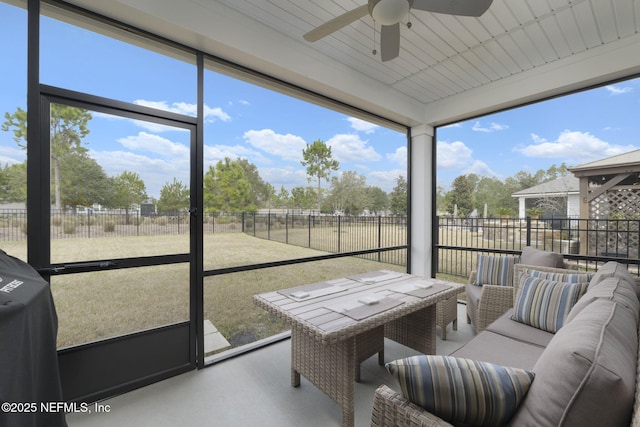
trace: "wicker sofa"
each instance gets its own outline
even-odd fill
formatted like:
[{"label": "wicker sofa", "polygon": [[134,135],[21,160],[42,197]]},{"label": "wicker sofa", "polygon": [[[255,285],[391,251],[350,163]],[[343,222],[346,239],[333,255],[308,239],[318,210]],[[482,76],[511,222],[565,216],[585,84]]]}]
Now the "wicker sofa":
[{"label": "wicker sofa", "polygon": [[[640,426],[640,376],[638,369],[640,354],[638,343],[640,308],[640,284],[621,263],[609,262],[588,278],[585,293],[574,304],[555,334],[512,319],[521,306],[516,305],[451,355],[450,359],[479,361],[496,366],[517,368],[530,371],[534,374],[528,390],[520,402],[515,404],[514,412],[506,425],[515,426]],[[371,426],[449,426],[459,424],[454,420],[447,421],[406,398],[407,390],[401,386],[402,392],[397,392],[386,384],[375,390]],[[517,304],[522,303],[522,296],[528,289],[517,287],[523,283],[515,278],[514,283]],[[529,267],[521,265],[514,267],[514,276],[522,278],[521,274],[531,274]],[[541,268],[540,271],[563,274],[571,271],[563,269]],[[432,383],[427,389],[434,397],[441,391]]]}]

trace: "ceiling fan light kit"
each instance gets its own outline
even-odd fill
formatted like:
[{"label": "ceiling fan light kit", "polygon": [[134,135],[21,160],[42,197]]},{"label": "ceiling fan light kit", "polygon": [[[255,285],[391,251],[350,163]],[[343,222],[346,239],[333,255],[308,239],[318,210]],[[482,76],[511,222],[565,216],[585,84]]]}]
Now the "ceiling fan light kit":
[{"label": "ceiling fan light kit", "polygon": [[304,39],[310,42],[314,42],[364,17],[368,14],[378,23],[382,26],[380,43],[381,49],[381,58],[383,62],[396,58],[399,54],[400,42],[399,22],[408,15],[411,9],[437,13],[465,16],[479,17],[489,8],[494,0],[368,0],[367,4],[351,10],[328,21],[305,34]]},{"label": "ceiling fan light kit", "polygon": [[376,22],[382,25],[393,25],[401,21],[401,19],[408,15],[410,7],[410,2],[407,0],[378,0],[370,2],[370,14]]}]

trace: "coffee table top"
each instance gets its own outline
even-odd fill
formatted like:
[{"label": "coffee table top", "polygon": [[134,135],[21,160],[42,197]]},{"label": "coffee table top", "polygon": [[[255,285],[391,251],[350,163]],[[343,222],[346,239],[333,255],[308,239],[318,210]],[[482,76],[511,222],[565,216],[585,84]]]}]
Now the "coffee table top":
[{"label": "coffee table top", "polygon": [[434,304],[464,291],[464,285],[458,283],[450,282],[386,270],[371,272],[255,295],[254,303],[294,326],[302,328],[304,332],[325,343],[333,343],[352,337],[393,320]]}]

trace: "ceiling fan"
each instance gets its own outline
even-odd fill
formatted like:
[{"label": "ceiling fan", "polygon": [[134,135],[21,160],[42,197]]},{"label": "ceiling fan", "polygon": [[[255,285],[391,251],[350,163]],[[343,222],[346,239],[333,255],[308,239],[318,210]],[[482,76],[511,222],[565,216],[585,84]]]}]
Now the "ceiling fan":
[{"label": "ceiling fan", "polygon": [[410,9],[447,14],[464,16],[479,17],[489,8],[493,0],[368,0],[368,4],[356,8],[328,21],[305,34],[304,39],[310,42],[316,41],[364,17],[368,14],[381,25],[381,36],[380,45],[382,62],[396,58],[399,54],[400,42],[400,20],[408,15]]}]

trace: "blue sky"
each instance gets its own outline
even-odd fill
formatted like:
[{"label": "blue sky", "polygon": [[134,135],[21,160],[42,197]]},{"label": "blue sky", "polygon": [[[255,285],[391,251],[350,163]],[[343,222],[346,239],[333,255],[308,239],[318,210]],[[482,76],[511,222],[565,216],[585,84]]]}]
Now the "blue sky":
[{"label": "blue sky", "polygon": [[[330,146],[343,171],[355,171],[365,176],[369,185],[378,186],[388,192],[392,190],[399,175],[406,176],[406,139],[404,134],[380,127],[213,72],[205,74],[205,168],[225,157],[244,157],[257,166],[262,178],[277,188],[310,185],[300,161],[305,145],[321,138]],[[533,172],[563,163],[573,166],[639,148],[640,79],[625,82],[445,127],[438,130],[438,184],[447,188],[456,176],[470,172],[505,179],[521,170]],[[190,115],[195,115],[195,66],[48,19],[43,19],[41,58],[43,83]],[[110,176],[129,170],[138,172],[145,181],[149,195],[157,197],[161,186],[176,177],[187,184],[189,165],[188,134],[183,131],[96,114],[90,124],[91,132],[87,140],[90,153]],[[18,106],[25,108],[26,45],[19,35],[26,35],[26,11],[0,3],[0,46],[7,60],[0,64],[0,113],[13,112]],[[24,156],[9,134],[0,132],[0,163],[23,162]]]}]

